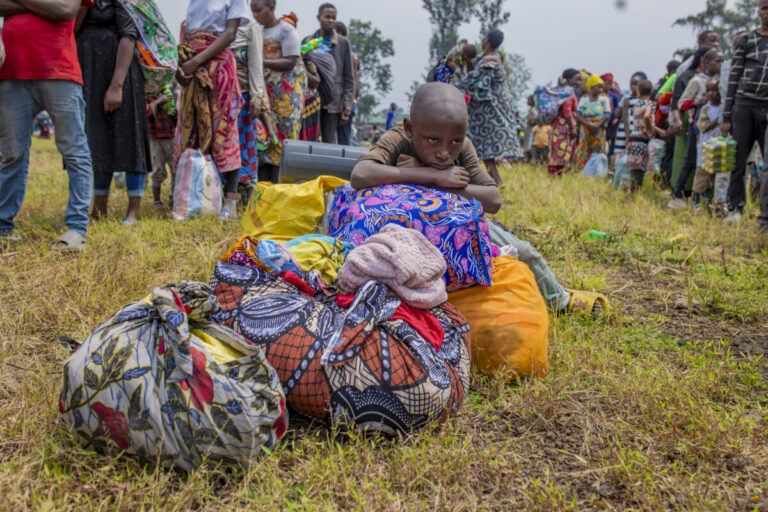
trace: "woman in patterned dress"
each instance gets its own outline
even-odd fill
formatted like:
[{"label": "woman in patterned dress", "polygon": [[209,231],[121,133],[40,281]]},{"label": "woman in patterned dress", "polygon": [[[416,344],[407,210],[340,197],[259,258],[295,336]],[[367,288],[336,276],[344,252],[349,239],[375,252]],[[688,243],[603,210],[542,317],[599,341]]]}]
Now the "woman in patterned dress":
[{"label": "woman in patterned dress", "polygon": [[578,102],[575,92],[581,85],[582,79],[581,74],[576,70],[571,68],[564,71],[559,83],[563,92],[572,92],[571,96],[560,106],[557,117],[552,124],[553,131],[550,146],[548,170],[550,176],[558,176],[568,171],[573,162],[577,137],[577,128],[574,115],[578,107]]},{"label": "woman in patterned dress", "polygon": [[264,38],[264,77],[271,106],[272,116],[279,144],[270,148],[263,157],[259,172],[259,181],[277,182],[279,178],[279,168],[283,141],[287,139],[299,140],[301,130],[305,91],[307,84],[306,70],[300,55],[300,39],[295,26],[296,20],[295,16],[288,16],[278,19],[275,15],[276,0],[252,0],[251,7],[255,18],[264,28],[263,34]]},{"label": "woman in patterned dress", "polygon": [[519,123],[512,109],[512,102],[506,78],[503,58],[498,50],[504,38],[503,32],[492,30],[483,39],[483,54],[476,63],[475,69],[463,77],[457,87],[470,97],[469,108],[469,122],[467,132],[477,151],[479,158],[483,161],[492,177],[501,188],[504,184],[497,170],[496,159],[521,159],[523,155],[518,136],[520,129]]}]

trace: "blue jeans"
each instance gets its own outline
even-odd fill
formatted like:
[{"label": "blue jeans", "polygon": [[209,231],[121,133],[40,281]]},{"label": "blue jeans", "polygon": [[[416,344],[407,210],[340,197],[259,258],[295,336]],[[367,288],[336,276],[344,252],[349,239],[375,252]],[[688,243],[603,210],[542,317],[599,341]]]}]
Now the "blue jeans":
[{"label": "blue jeans", "polygon": [[26,188],[29,167],[31,136],[35,117],[41,110],[47,110],[56,127],[55,134],[56,145],[63,158],[69,181],[69,199],[65,216],[65,224],[72,230],[85,236],[89,219],[88,208],[91,201],[93,177],[91,156],[85,131],[85,105],[81,86],[75,82],[59,80],[0,80],[0,232],[11,233],[15,226],[14,220],[22,205]]},{"label": "blue jeans", "polygon": [[489,228],[492,243],[500,248],[511,245],[517,249],[519,260],[527,265],[533,274],[540,292],[550,307],[555,310],[563,309],[565,300],[569,299],[570,295],[560,284],[543,257],[533,247],[529,242],[521,240],[505,229],[500,224],[493,222],[488,222]]},{"label": "blue jeans", "polygon": [[[125,180],[128,197],[143,197],[145,184],[147,175],[143,173],[137,173],[125,172]],[[103,196],[108,196],[110,193],[110,188],[114,173],[95,173],[94,178],[94,195]]]}]

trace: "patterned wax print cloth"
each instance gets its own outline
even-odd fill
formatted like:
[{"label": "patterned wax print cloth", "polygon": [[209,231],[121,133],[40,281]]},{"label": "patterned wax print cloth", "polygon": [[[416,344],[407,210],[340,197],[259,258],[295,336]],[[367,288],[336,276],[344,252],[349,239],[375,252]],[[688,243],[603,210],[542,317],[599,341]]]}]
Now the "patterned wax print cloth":
[{"label": "patterned wax print cloth", "polygon": [[284,243],[263,239],[259,240],[247,235],[241,237],[219,261],[227,262],[255,268],[261,268],[279,274],[286,272],[293,272],[316,292],[332,289],[336,291],[339,272],[351,250],[355,248],[353,244],[320,234],[301,236]]},{"label": "patterned wax print cloth", "polygon": [[165,467],[174,466],[189,471],[199,466],[203,460],[248,464],[276,446],[287,428],[285,398],[275,370],[268,364],[262,351],[229,329],[210,320],[220,308],[211,290],[203,283],[183,282],[155,289],[149,297],[125,307],[94,331],[65,364],[59,406],[62,419],[84,445],[109,453],[122,451],[149,463],[159,461]]},{"label": "patterned wax print cloth", "polygon": [[[289,406],[303,414],[326,421],[340,428],[356,427],[390,435],[422,428],[431,422],[444,420],[458,408],[468,390],[470,373],[469,330],[465,318],[448,302],[430,311],[442,326],[444,338],[438,350],[404,319],[392,319],[402,302],[385,285],[370,281],[358,292],[347,310],[331,300],[324,302],[307,295],[269,271],[219,262],[210,281],[223,310],[214,317],[263,349],[280,377]],[[234,253],[231,261],[247,258],[243,253]]]},{"label": "patterned wax print cloth", "polygon": [[446,290],[451,291],[478,284],[490,287],[492,267],[492,248],[486,219],[479,201],[466,199],[458,195],[424,187],[409,185],[387,185],[371,189],[355,190],[348,183],[337,189],[336,196],[329,215],[328,224],[331,236],[350,242],[357,246],[389,224],[396,224],[419,231],[440,250],[446,261],[447,269],[445,274]]},{"label": "patterned wax print cloth", "polygon": [[[200,67],[189,84],[183,87],[176,135],[175,168],[182,153],[187,149],[198,149],[205,155],[211,155],[218,169],[222,173],[241,169],[239,134],[237,127],[241,107],[242,97],[237,76],[235,57],[231,50],[227,48]],[[207,48],[218,38],[216,34],[198,31],[186,34],[184,43],[179,46],[179,63],[182,64]]]},{"label": "patterned wax print cloth", "polygon": [[160,94],[165,86],[169,84],[177,69],[178,52],[176,42],[161,13],[153,0],[121,0],[120,3],[133,20],[138,30],[139,37],[136,42],[135,53],[144,75],[144,85],[145,93],[148,97]]},{"label": "patterned wax print cloth", "polygon": [[563,102],[558,111],[557,117],[552,123],[553,132],[552,133],[549,151],[548,171],[550,175],[559,175],[567,171],[573,162],[576,146],[576,139],[571,132],[571,118],[577,107],[576,95],[573,95]]},{"label": "patterned wax print cloth", "polygon": [[241,159],[241,165],[239,177],[239,182],[249,186],[253,180],[258,180],[259,151],[268,147],[268,137],[266,129],[258,117],[254,117],[251,112],[250,94],[247,92],[243,92],[242,97],[242,104],[240,113],[238,117],[238,125]]},{"label": "patterned wax print cloth", "polygon": [[[302,117],[307,86],[306,70],[302,59],[299,59],[294,67],[286,72],[264,69],[264,78],[268,96],[270,101],[272,118],[279,144],[270,148],[262,157],[265,163],[278,166],[280,163],[283,141],[287,139],[298,140],[302,129]],[[275,41],[264,38],[264,59],[278,59],[283,57],[282,45]]]},{"label": "patterned wax print cloth", "polygon": [[459,89],[470,97],[467,135],[475,146],[480,160],[491,160],[499,158],[522,158],[523,153],[518,135],[522,127],[512,108],[513,104],[503,67],[495,62],[480,60],[475,70],[466,74],[458,84]]}]

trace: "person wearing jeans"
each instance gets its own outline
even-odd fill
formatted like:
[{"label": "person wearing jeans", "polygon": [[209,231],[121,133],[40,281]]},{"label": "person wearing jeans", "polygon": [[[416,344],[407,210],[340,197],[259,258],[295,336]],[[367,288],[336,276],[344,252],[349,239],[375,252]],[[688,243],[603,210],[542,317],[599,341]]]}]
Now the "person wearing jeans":
[{"label": "person wearing jeans", "polygon": [[15,219],[23,202],[29,169],[31,136],[34,119],[41,110],[47,110],[56,126],[55,139],[56,145],[62,156],[69,180],[69,200],[65,215],[65,223],[69,230],[59,237],[52,247],[58,250],[82,250],[85,246],[85,238],[89,221],[88,209],[92,196],[93,177],[91,156],[85,131],[85,106],[82,90],[82,76],[77,57],[74,36],[74,19],[80,7],[89,7],[93,0],[4,0],[0,6],[0,15],[5,17],[2,36],[6,49],[6,60],[0,71],[0,206],[0,239],[9,242],[18,242],[22,238],[14,233]]},{"label": "person wearing jeans", "polygon": [[[766,148],[764,144],[768,123],[768,0],[760,0],[758,11],[762,26],[742,37],[734,49],[721,129],[724,136],[732,132],[738,146],[736,169],[732,172],[728,192],[728,201],[731,212],[727,220],[735,222],[741,219],[746,200],[745,176],[748,157],[755,142],[760,144],[762,150]],[[760,220],[764,226],[768,222],[768,212],[764,207]]]}]

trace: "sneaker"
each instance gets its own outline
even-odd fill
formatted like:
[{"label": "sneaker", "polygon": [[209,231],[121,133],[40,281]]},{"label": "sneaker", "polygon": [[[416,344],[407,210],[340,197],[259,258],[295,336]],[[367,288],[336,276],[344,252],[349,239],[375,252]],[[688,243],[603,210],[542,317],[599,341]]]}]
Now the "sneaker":
[{"label": "sneaker", "polygon": [[154,210],[162,210],[164,207],[164,205],[162,201],[158,200],[159,201],[154,201],[152,206]]},{"label": "sneaker", "polygon": [[687,204],[685,200],[680,198],[672,198],[667,205],[667,208],[672,209],[676,209],[683,208],[687,206]]},{"label": "sneaker", "polygon": [[742,219],[743,218],[743,214],[737,210],[731,212],[725,219],[726,222],[733,224],[739,223]]}]

